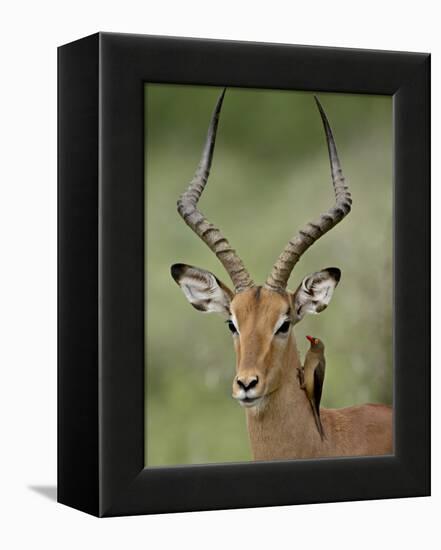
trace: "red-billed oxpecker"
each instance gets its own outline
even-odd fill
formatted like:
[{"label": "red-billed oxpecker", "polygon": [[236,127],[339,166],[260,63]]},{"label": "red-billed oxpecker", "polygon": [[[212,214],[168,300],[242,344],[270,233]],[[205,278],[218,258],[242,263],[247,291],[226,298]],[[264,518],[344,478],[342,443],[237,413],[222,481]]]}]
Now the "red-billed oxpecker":
[{"label": "red-billed oxpecker", "polygon": [[324,379],[325,373],[325,367],[326,363],[324,353],[324,343],[319,339],[308,335],[306,337],[310,343],[310,348],[306,355],[303,368],[300,369],[299,376],[301,388],[304,389],[309,400],[317,427],[322,440],[325,436],[320,417],[320,404]]}]

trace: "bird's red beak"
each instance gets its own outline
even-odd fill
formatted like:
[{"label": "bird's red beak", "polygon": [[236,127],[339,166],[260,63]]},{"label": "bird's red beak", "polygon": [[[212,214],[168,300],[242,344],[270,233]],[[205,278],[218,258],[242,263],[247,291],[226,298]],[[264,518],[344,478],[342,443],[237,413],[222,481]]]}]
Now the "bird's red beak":
[{"label": "bird's red beak", "polygon": [[314,342],[314,337],[313,337],[309,335],[306,336],[306,337],[312,345]]}]

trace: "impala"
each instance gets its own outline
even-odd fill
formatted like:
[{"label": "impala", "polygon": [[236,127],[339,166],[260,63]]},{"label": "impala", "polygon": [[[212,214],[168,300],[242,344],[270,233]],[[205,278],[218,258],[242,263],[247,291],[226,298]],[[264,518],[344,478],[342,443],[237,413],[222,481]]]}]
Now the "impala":
[{"label": "impala", "polygon": [[277,260],[263,287],[254,283],[240,258],[224,236],[196,207],[207,182],[212,160],[219,117],[224,97],[225,89],[218,100],[213,113],[199,165],[189,187],[179,198],[178,211],[186,223],[214,252],[228,273],[234,286],[234,292],[209,271],[184,264],[174,264],[170,272],[192,306],[203,312],[216,312],[225,317],[232,334],[237,359],[232,391],[233,398],[245,409],[249,436],[253,458],[259,460],[392,454],[392,408],[378,403],[337,409],[321,409],[321,418],[326,437],[322,440],[317,430],[308,400],[297,379],[297,368],[301,367],[293,327],[308,313],[319,313],[327,307],[340,280],[340,270],[334,267],[326,268],[306,276],[294,292],[287,290],[288,280],[294,267],[303,253],[350,212],[352,201],[349,189],[344,180],[331,128],[321,104],[316,100],[323,124],[327,141],[335,203],[329,210],[304,226],[288,243]]}]

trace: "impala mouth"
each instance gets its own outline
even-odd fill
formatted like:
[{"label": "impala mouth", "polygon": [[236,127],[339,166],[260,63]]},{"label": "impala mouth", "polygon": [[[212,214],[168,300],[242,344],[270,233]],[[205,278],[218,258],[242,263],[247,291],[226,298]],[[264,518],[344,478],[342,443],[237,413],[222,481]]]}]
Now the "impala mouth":
[{"label": "impala mouth", "polygon": [[257,404],[261,402],[264,396],[250,397],[246,396],[244,397],[237,397],[233,396],[238,402],[241,406],[249,408],[252,407],[256,406]]}]

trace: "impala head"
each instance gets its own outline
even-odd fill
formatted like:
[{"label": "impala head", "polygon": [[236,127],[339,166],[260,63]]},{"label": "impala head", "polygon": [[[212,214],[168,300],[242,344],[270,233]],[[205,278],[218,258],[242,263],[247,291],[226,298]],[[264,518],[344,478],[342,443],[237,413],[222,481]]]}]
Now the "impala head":
[{"label": "impala head", "polygon": [[297,289],[292,292],[287,289],[288,280],[293,269],[303,253],[318,239],[345,217],[351,209],[351,196],[343,178],[331,129],[320,103],[316,100],[323,123],[327,141],[335,199],[335,205],[311,222],[307,223],[288,243],[274,265],[265,285],[259,286],[254,283],[240,258],[219,229],[212,225],[196,207],[207,182],[213,154],[219,116],[225,92],[225,89],[218,99],[210,124],[200,163],[188,188],[181,196],[178,202],[178,211],[190,228],[204,241],[220,260],[233,282],[233,291],[209,271],[184,264],[174,264],[171,269],[172,276],[181,288],[191,305],[201,312],[214,312],[223,315],[232,334],[237,357],[236,372],[233,382],[233,396],[242,406],[249,407],[262,406],[268,397],[282,385],[287,374],[286,356],[296,348],[292,328],[308,313],[319,313],[327,307],[340,278],[340,270],[336,268],[326,268],[304,277]]}]

